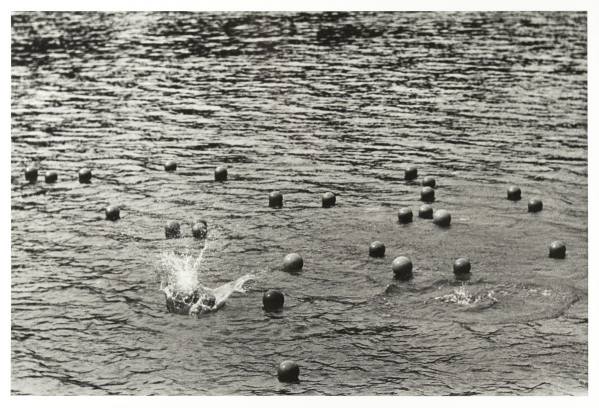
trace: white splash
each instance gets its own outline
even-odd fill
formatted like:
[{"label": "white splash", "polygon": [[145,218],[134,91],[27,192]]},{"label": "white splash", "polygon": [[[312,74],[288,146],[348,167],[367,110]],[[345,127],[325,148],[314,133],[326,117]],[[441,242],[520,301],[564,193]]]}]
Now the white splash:
[{"label": "white splash", "polygon": [[170,312],[197,316],[206,313],[218,310],[223,306],[228,298],[234,293],[245,293],[244,284],[255,279],[254,275],[247,274],[233,281],[213,289],[203,285],[201,266],[204,253],[204,248],[196,258],[189,254],[178,254],[171,251],[162,253],[158,268],[161,281],[160,288],[165,293],[167,308]]},{"label": "white splash", "polygon": [[436,297],[433,299],[448,303],[452,303],[465,306],[468,306],[482,302],[490,302],[494,303],[498,301],[495,297],[494,291],[492,290],[487,293],[483,295],[479,294],[473,294],[468,291],[466,284],[463,283],[458,289],[456,289],[451,293],[441,296]]}]

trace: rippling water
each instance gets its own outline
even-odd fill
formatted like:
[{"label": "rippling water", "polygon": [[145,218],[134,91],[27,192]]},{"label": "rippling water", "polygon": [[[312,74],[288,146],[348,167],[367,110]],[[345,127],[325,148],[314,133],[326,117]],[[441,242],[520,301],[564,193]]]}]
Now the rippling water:
[{"label": "rippling water", "polygon": [[[533,13],[224,13],[20,13],[12,15],[12,393],[17,394],[579,394],[587,391],[587,110],[586,13]],[[177,250],[198,256],[203,243],[193,240],[187,223],[181,239],[164,240],[164,223],[169,220],[188,222],[205,217],[211,230],[203,263],[207,286],[215,287],[250,272],[259,277],[245,294],[234,294],[221,311],[197,319],[168,313],[155,271],[162,252]],[[419,183],[403,181],[403,169],[410,164],[437,179],[435,207],[451,210],[454,223],[445,231],[420,218],[405,226],[396,223],[398,207],[419,205]],[[474,275],[464,293],[498,301],[474,308],[450,301],[462,290],[453,280],[451,264],[459,256],[471,257]],[[279,287],[286,295],[286,310],[276,317],[260,309],[263,290]],[[394,282],[389,264],[398,254],[411,257],[415,268],[413,282]],[[284,359],[295,359],[301,366],[301,383],[286,385],[276,381],[276,365]],[[304,255],[304,271],[293,276],[276,268],[289,251]],[[566,260],[549,259],[547,245],[554,239],[565,240],[569,251]],[[388,246],[385,259],[368,258],[368,244],[377,238]],[[285,208],[269,210],[266,196],[273,188],[284,192]],[[29,163],[38,163],[41,173],[38,184],[27,185],[22,172]],[[102,208],[109,204],[121,206],[121,221],[105,221]],[[504,198],[509,183],[521,186],[524,200],[512,203]],[[330,189],[338,195],[335,208],[321,209],[320,194]],[[527,214],[526,201],[534,195],[544,199],[543,212]],[[229,181],[215,184],[212,171],[216,165],[228,165]],[[78,184],[76,172],[84,165],[93,169],[92,184]],[[163,163],[170,158],[179,162],[176,173],[164,172]],[[57,184],[43,183],[45,170],[57,170]]]}]

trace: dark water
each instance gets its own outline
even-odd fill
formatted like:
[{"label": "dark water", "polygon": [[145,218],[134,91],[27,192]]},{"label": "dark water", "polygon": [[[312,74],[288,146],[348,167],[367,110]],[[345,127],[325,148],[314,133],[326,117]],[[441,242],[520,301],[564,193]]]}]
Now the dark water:
[{"label": "dark water", "polygon": [[[587,112],[586,15],[582,13],[341,13],[319,14],[57,13],[13,14],[12,24],[12,393],[22,394],[580,394],[587,391]],[[216,286],[251,272],[259,277],[245,295],[235,294],[221,311],[198,319],[167,313],[155,266],[162,252],[175,249],[197,255],[202,244],[190,238],[189,225],[183,225],[184,239],[163,240],[166,220],[190,221],[202,217],[209,221],[210,235],[203,265],[208,286]],[[398,208],[419,206],[419,183],[403,181],[403,169],[411,164],[437,179],[435,207],[452,211],[453,224],[444,230],[424,219],[402,227],[395,222]],[[451,262],[460,255],[472,258],[473,276],[466,293],[498,301],[465,305],[444,301],[462,289],[453,280]],[[283,314],[269,317],[261,308],[262,291],[279,287],[287,296]],[[302,369],[300,384],[281,385],[275,377],[276,364],[285,359],[297,360]],[[408,283],[394,282],[389,264],[398,255],[408,255],[414,263],[414,279]],[[27,185],[23,173],[26,164],[58,171],[58,183]],[[306,267],[295,276],[275,269],[288,252],[302,253]],[[565,240],[569,251],[566,260],[549,259],[547,246],[554,239]],[[269,210],[266,195],[274,188],[285,193],[285,208]],[[385,259],[368,258],[368,244],[377,238],[388,246]],[[120,222],[104,221],[103,208],[109,204],[122,205]],[[328,190],[338,193],[336,208],[321,209],[319,195]],[[521,186],[524,200],[512,203],[504,198],[509,183]],[[213,167],[225,164],[229,169],[229,182],[213,183]],[[78,184],[76,171],[86,165],[94,170],[92,184]],[[526,201],[534,195],[543,199],[544,211],[527,214]],[[180,168],[167,174],[162,163],[175,158]]]}]

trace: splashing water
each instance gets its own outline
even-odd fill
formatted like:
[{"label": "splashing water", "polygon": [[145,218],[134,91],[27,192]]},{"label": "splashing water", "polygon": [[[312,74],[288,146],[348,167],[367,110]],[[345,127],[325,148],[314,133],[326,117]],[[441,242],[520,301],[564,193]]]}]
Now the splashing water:
[{"label": "splashing water", "polygon": [[158,269],[161,281],[160,288],[165,293],[167,309],[172,313],[187,314],[197,316],[220,309],[234,292],[245,293],[244,284],[255,279],[254,275],[246,274],[236,280],[220,286],[214,289],[204,286],[202,282],[201,264],[205,252],[204,247],[196,258],[188,253],[179,254],[172,251],[162,253]]},{"label": "splashing water", "polygon": [[469,292],[465,283],[462,283],[462,285],[451,293],[441,296],[436,297],[433,299],[447,303],[452,303],[464,306],[470,306],[483,304],[489,307],[496,303],[498,301],[493,290],[489,291],[484,294],[473,294]]}]

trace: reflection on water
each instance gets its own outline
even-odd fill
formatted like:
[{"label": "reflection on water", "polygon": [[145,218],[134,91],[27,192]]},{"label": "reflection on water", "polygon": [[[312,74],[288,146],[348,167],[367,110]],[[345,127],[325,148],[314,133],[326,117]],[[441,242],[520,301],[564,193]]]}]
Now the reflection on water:
[{"label": "reflection on water", "polygon": [[[579,394],[587,391],[587,112],[586,14],[582,13],[334,13],[16,13],[12,15],[11,196],[12,393],[32,394]],[[258,276],[243,295],[233,293],[221,310],[196,319],[168,312],[155,268],[162,253],[188,254],[193,262],[201,253],[205,242],[192,239],[191,224],[206,218],[211,235],[201,263],[201,285],[216,289],[250,273]],[[421,218],[403,226],[396,223],[398,208],[419,206],[420,179],[428,174],[437,180],[434,207],[451,211],[452,226],[444,230]],[[301,383],[287,386],[276,381],[276,364],[290,358],[301,366]],[[261,294],[272,287],[285,292],[285,309],[274,317],[262,311]],[[396,283],[390,269],[391,260],[403,254],[414,262],[414,280]],[[472,259],[472,280],[463,288],[453,281],[452,264],[459,256]],[[292,275],[279,270],[282,258],[291,251],[303,254],[303,272]],[[549,259],[547,245],[556,238],[565,241],[569,252],[564,260]],[[183,238],[164,240],[164,224],[171,219],[181,223]],[[387,246],[386,258],[368,258],[368,244],[378,239]],[[41,168],[39,182],[27,185],[23,169],[33,162]],[[543,199],[544,211],[528,215],[525,202],[534,195]],[[284,194],[284,208],[268,208],[268,193],[276,189]],[[102,211],[108,204],[121,207],[121,220],[107,222]],[[215,184],[212,171],[220,164],[229,167],[229,181]],[[508,184],[521,187],[523,200],[513,203],[505,198]],[[322,210],[320,194],[335,191],[338,205]],[[93,169],[91,184],[79,184],[76,172],[83,166]],[[419,167],[419,179],[406,183],[402,172],[409,164]],[[46,169],[59,172],[56,185],[42,182]],[[470,307],[449,300],[454,295],[489,307]],[[176,172],[164,172],[166,160],[177,161]]]}]

